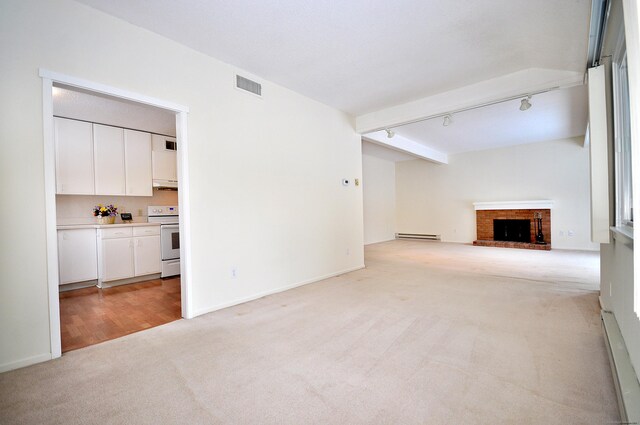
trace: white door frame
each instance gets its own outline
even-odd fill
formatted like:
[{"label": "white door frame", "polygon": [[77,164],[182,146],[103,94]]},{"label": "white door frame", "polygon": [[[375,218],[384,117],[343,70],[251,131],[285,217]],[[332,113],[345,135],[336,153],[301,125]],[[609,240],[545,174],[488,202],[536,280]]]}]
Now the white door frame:
[{"label": "white door frame", "polygon": [[165,109],[176,113],[176,132],[178,148],[177,152],[178,160],[177,168],[179,185],[178,196],[180,223],[181,289],[181,298],[182,318],[189,319],[193,317],[191,257],[190,208],[188,161],[187,116],[189,109],[185,106],[110,86],[54,72],[40,68],[39,75],[42,79],[44,161],[45,205],[47,264],[47,276],[48,286],[51,358],[61,357],[61,348],[57,235],[55,164],[55,153],[52,86],[54,82]]}]

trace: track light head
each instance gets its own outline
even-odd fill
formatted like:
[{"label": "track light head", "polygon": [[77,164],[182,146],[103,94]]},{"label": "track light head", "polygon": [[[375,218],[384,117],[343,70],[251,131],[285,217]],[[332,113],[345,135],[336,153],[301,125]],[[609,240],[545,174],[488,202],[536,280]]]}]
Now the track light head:
[{"label": "track light head", "polygon": [[519,109],[522,111],[524,111],[528,110],[532,106],[530,102],[532,96],[529,95],[521,100],[521,104]]},{"label": "track light head", "polygon": [[385,130],[387,133],[387,138],[393,138],[395,134],[392,130],[388,129],[385,129]]},{"label": "track light head", "polygon": [[452,123],[452,119],[450,114],[448,114],[444,116],[443,123],[442,125],[446,127],[447,126],[448,126]]}]

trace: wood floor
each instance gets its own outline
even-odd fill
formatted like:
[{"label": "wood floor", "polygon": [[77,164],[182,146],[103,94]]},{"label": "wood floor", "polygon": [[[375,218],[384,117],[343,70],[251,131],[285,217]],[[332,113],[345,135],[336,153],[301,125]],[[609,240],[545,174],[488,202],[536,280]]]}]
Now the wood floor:
[{"label": "wood floor", "polygon": [[81,289],[60,293],[60,307],[62,351],[66,352],[120,337],[125,335],[174,321],[181,318],[181,304],[180,277],[166,279],[160,279],[103,289],[95,287]]}]

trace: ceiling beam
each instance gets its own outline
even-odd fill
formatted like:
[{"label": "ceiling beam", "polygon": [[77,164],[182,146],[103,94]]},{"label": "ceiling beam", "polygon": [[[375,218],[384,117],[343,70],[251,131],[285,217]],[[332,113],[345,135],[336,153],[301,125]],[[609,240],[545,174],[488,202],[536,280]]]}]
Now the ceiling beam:
[{"label": "ceiling beam", "polygon": [[580,72],[564,71],[536,68],[531,68],[438,94],[403,104],[362,115],[356,117],[356,131],[361,134],[365,134],[410,123],[417,122],[429,117],[446,114],[452,111],[461,110],[511,97],[558,88],[565,88],[584,84],[584,73]]},{"label": "ceiling beam", "polygon": [[391,149],[409,154],[418,158],[441,164],[448,164],[448,155],[444,153],[425,146],[400,135],[396,134],[391,138],[387,137],[387,133],[384,131],[378,131],[376,132],[370,133],[363,137],[364,140],[386,147]]}]

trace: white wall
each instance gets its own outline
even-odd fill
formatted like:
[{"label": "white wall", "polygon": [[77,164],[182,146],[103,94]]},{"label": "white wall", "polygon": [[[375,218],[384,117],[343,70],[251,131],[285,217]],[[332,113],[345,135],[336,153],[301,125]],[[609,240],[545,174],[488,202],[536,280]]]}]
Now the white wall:
[{"label": "white wall", "polygon": [[362,172],[364,232],[364,241],[365,245],[394,239],[396,222],[395,197],[395,162],[368,155],[362,154]]},{"label": "white wall", "polygon": [[[0,2],[0,93],[0,140],[2,144],[0,199],[13,218],[1,220],[0,371],[42,359],[50,353],[47,293],[44,205],[42,88],[38,67],[189,106],[188,120],[190,197],[191,201],[193,305],[197,314],[265,293],[363,266],[362,188],[341,186],[341,178],[361,178],[361,144],[350,116],[263,80],[263,100],[234,88],[236,69],[150,32],[69,0],[7,0]],[[238,278],[231,278],[231,268],[237,268]]]},{"label": "white wall", "polygon": [[[420,160],[400,162],[396,165],[397,195],[397,232],[440,234],[444,241],[471,243],[476,237],[475,211],[472,203],[480,201],[510,201],[548,199],[555,201],[552,213],[552,248],[598,250],[598,245],[590,242],[588,150],[582,147],[582,138],[520,145],[513,147],[450,155],[449,165],[440,165]],[[574,231],[574,237],[567,236],[569,230]]]},{"label": "white wall", "polygon": [[[636,0],[623,0],[628,61],[630,98],[631,132],[633,159],[632,169],[633,183],[634,211],[640,211],[640,75],[640,8]],[[621,329],[630,357],[638,378],[640,381],[640,274],[635,274],[632,267],[631,272],[633,286],[627,285],[623,288],[625,298],[630,299],[635,296],[635,311],[625,326],[625,330]],[[635,250],[633,256],[635,265],[640,264],[640,250]],[[634,239],[640,239],[640,226],[635,226],[634,231]]]},{"label": "white wall", "polygon": [[[640,251],[633,249],[633,241],[612,232],[613,237],[610,244],[601,244],[601,300],[603,309],[613,312],[625,342],[631,362],[640,380],[640,319],[638,315],[638,307],[634,306],[634,300],[638,303],[640,283],[640,276],[635,272],[640,256]],[[635,0],[623,0],[624,20],[627,51],[630,98],[631,134],[633,158],[632,166],[634,201],[634,210],[638,211],[640,207],[640,145],[640,37],[640,10]],[[610,25],[604,47],[617,41],[617,30]],[[611,17],[619,12],[620,2],[613,2]],[[640,238],[640,226],[634,226],[633,239]],[[610,54],[609,48],[602,54]]]}]

